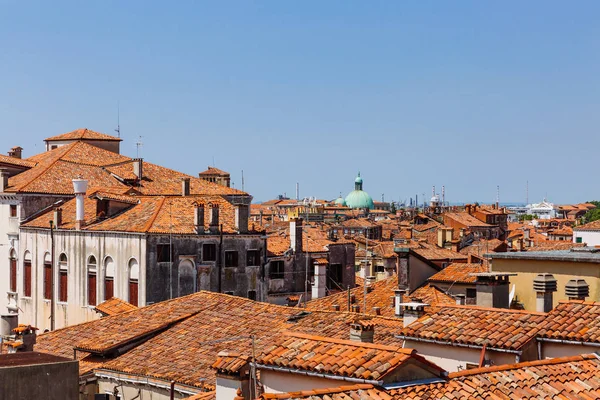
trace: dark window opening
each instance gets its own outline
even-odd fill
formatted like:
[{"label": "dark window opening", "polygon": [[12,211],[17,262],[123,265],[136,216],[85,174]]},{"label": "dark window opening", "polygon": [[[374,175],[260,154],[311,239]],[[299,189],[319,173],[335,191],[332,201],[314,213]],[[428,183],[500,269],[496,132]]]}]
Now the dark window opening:
[{"label": "dark window opening", "polygon": [[238,252],[236,251],[226,251],[225,254],[225,267],[237,267],[238,265]]},{"label": "dark window opening", "polygon": [[233,297],[234,293],[233,291],[225,291],[224,293],[227,295],[232,295]]},{"label": "dark window opening", "polygon": [[158,263],[165,262],[171,262],[171,248],[170,244],[158,244],[157,247],[157,261]]},{"label": "dark window opening", "polygon": [[466,297],[469,298],[476,298],[476,293],[477,293],[476,289],[468,288],[466,290]]},{"label": "dark window opening", "polygon": [[214,244],[203,244],[203,261],[216,261],[216,245]]},{"label": "dark window opening", "polygon": [[10,217],[17,217],[17,205],[10,205]]},{"label": "dark window opening", "polygon": [[582,237],[576,237],[576,243],[582,243]]},{"label": "dark window opening", "polygon": [[52,293],[52,266],[50,262],[45,262],[44,265],[44,299],[49,300],[51,299]]},{"label": "dark window opening", "polygon": [[343,282],[343,269],[341,264],[330,264],[327,269],[327,288],[332,289],[338,289],[342,288]]},{"label": "dark window opening", "polygon": [[381,273],[385,272],[384,266],[382,265],[375,265],[375,272],[377,273]]},{"label": "dark window opening", "polygon": [[269,278],[272,279],[284,279],[284,262],[283,260],[279,260],[277,261],[271,261],[270,263],[269,274]]},{"label": "dark window opening", "polygon": [[255,290],[252,290],[248,291],[248,299],[252,300],[256,300],[256,296],[257,294]]},{"label": "dark window opening", "polygon": [[248,250],[247,255],[247,266],[259,266],[260,264],[260,252],[257,250]]}]

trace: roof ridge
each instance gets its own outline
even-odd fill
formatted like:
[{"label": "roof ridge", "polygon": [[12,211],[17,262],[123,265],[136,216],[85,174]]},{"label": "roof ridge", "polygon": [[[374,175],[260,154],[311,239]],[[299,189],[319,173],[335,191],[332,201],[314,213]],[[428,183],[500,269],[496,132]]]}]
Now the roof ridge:
[{"label": "roof ridge", "polygon": [[530,361],[519,363],[477,368],[455,372],[451,372],[448,377],[451,379],[484,373],[504,371],[522,368],[525,367],[531,367],[543,365],[552,365],[571,362],[574,361],[580,361],[592,359],[598,359],[594,354],[584,354],[580,355],[540,360]]},{"label": "roof ridge", "polygon": [[156,209],[153,216],[151,217],[143,228],[143,232],[145,232],[149,231],[152,226],[153,225],[165,202],[166,198],[165,196],[162,196],[160,203]]},{"label": "roof ridge", "polygon": [[505,312],[521,314],[536,315],[544,316],[548,313],[532,311],[525,310],[507,309],[501,308],[487,307],[472,305],[447,304],[443,304],[438,307],[445,308],[457,308],[477,310],[485,311],[500,312]]},{"label": "roof ridge", "polygon": [[367,343],[355,341],[344,339],[340,339],[308,334],[297,332],[291,331],[287,331],[282,334],[288,336],[299,338],[331,343],[347,345],[356,347],[360,347],[398,352],[409,355],[415,354],[416,350],[408,348],[371,343]]},{"label": "roof ridge", "polygon": [[50,163],[44,168],[43,168],[25,185],[20,188],[20,191],[22,191],[30,185],[36,180],[43,174],[46,172],[54,165],[60,160],[61,161],[65,161],[61,159],[70,152],[72,151],[75,146],[75,145],[80,142],[74,142],[74,143],[66,145],[60,147],[69,147],[62,155],[58,156],[55,160]]}]

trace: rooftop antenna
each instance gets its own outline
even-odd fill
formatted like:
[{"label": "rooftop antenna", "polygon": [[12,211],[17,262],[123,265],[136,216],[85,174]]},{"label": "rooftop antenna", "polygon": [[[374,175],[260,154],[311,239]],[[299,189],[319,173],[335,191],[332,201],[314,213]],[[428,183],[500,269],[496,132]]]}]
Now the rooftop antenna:
[{"label": "rooftop antenna", "polygon": [[526,182],[526,205],[529,204],[528,195],[528,179]]},{"label": "rooftop antenna", "polygon": [[244,172],[243,170],[241,171],[242,175],[241,179],[242,183],[241,182],[242,187],[241,190],[244,191]]},{"label": "rooftop antenna", "polygon": [[381,198],[382,200],[380,201],[385,202],[384,198],[384,194],[382,192]]},{"label": "rooftop antenna", "polygon": [[299,184],[297,181],[296,186],[296,201],[299,201]]},{"label": "rooftop antenna", "polygon": [[120,137],[120,105],[118,101],[118,120],[117,129],[116,127],[115,132],[117,132],[118,136],[119,139]]},{"label": "rooftop antenna", "polygon": [[139,158],[140,154],[140,149],[143,145],[142,138],[142,136],[140,135],[137,142],[135,143],[136,147],[136,158]]},{"label": "rooftop antenna", "polygon": [[443,185],[442,188],[442,207],[446,206],[445,205],[445,185]]},{"label": "rooftop antenna", "polygon": [[500,192],[499,185],[497,185],[496,203],[496,209],[500,208],[499,207],[499,194]]}]

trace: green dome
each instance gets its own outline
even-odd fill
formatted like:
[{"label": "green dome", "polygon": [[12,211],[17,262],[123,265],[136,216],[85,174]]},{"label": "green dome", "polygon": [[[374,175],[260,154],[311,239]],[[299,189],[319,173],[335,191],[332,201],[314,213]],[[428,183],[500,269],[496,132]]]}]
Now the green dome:
[{"label": "green dome", "polygon": [[335,205],[345,207],[347,206],[346,201],[340,196],[334,202]]},{"label": "green dome", "polygon": [[347,206],[354,209],[374,209],[374,204],[372,198],[368,194],[368,193],[362,190],[355,190],[348,194],[345,200]]},{"label": "green dome", "polygon": [[360,175],[360,172],[358,172],[358,175],[355,180],[355,184],[362,184],[363,182],[363,181]]}]

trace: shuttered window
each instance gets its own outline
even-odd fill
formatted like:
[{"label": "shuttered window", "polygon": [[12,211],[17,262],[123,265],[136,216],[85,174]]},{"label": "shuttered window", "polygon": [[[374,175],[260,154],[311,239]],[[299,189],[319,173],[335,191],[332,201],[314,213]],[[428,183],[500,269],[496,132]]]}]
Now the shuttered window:
[{"label": "shuttered window", "polygon": [[94,306],[97,305],[96,300],[97,296],[96,295],[96,273],[94,272],[88,272],[88,305]]},{"label": "shuttered window", "polygon": [[44,299],[49,300],[51,299],[52,293],[52,267],[51,263],[45,261],[44,266]]},{"label": "shuttered window", "polygon": [[32,269],[31,260],[24,260],[24,296],[27,297],[31,297],[32,279]]},{"label": "shuttered window", "polygon": [[59,280],[60,289],[59,300],[61,302],[67,302],[68,298],[68,275],[66,270],[62,270],[60,271]]},{"label": "shuttered window", "polygon": [[136,280],[130,280],[129,285],[129,302],[134,305],[138,307],[138,281]]},{"label": "shuttered window", "polygon": [[114,279],[111,277],[106,277],[105,280],[105,300],[107,300],[113,297],[114,297]]},{"label": "shuttered window", "polygon": [[15,257],[11,257],[10,260],[10,291],[15,292],[17,291],[17,261]]}]

